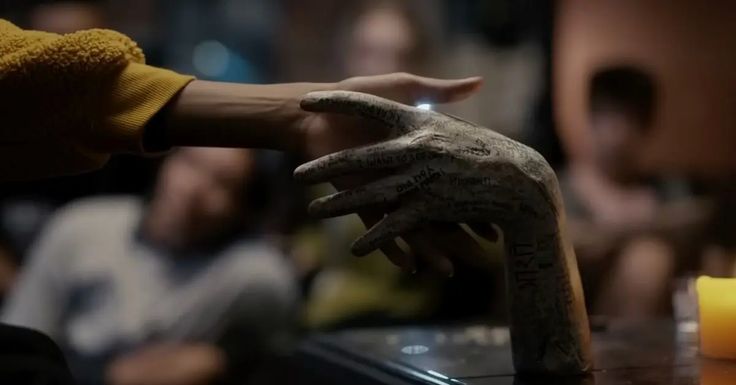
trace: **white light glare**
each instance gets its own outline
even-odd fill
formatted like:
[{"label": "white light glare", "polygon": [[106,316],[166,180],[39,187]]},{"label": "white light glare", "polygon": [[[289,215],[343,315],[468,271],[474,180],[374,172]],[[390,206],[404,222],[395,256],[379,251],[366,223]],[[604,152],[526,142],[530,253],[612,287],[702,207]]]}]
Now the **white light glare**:
[{"label": "white light glare", "polygon": [[439,377],[443,379],[448,379],[450,378],[442,374],[432,370],[427,370],[428,373],[435,376]]}]

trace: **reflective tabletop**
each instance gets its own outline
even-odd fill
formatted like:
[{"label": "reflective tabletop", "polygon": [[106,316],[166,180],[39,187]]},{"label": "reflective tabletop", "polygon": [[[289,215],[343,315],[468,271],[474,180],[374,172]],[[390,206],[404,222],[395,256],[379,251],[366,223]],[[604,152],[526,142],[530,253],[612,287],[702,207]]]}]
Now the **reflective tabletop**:
[{"label": "reflective tabletop", "polygon": [[676,325],[671,321],[632,323],[609,321],[595,328],[592,335],[595,368],[588,377],[549,377],[527,378],[515,376],[511,360],[508,328],[479,325],[436,327],[409,327],[348,330],[317,335],[309,339],[301,346],[298,356],[312,374],[319,375],[321,383],[388,384],[466,384],[470,385],[533,384],[595,384],[599,385],[660,384],[736,384],[736,362],[713,360],[699,357],[697,346],[697,333],[693,325]]}]

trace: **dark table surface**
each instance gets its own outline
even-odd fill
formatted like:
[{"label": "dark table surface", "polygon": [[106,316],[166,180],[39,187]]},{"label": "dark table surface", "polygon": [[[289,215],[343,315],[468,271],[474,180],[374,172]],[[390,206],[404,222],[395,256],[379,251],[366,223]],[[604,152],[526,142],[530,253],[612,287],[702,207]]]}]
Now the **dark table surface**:
[{"label": "dark table surface", "polygon": [[672,384],[736,385],[736,362],[720,361],[700,358],[697,347],[697,334],[689,327],[678,327],[671,321],[632,323],[608,321],[600,325],[600,330],[593,332],[594,370],[588,377],[558,378],[515,378],[511,360],[508,329],[488,326],[412,327],[348,330],[317,335],[307,340],[300,348],[298,358],[306,377],[313,379],[304,383],[339,384],[466,384],[470,385],[581,384],[587,385]]}]

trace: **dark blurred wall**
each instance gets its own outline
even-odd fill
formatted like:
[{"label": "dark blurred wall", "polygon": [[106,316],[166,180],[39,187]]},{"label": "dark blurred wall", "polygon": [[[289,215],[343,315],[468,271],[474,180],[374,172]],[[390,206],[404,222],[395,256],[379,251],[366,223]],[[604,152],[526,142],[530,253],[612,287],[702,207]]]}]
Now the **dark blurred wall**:
[{"label": "dark blurred wall", "polygon": [[564,146],[576,160],[589,155],[586,119],[588,80],[594,71],[604,65],[624,63],[638,65],[654,74],[660,87],[655,126],[647,152],[642,159],[642,166],[647,170],[689,172],[701,175],[705,172],[736,172],[736,159],[733,155],[736,144],[736,21],[736,2],[732,1],[600,0],[560,0],[557,5],[554,53],[554,90],[556,118]]}]

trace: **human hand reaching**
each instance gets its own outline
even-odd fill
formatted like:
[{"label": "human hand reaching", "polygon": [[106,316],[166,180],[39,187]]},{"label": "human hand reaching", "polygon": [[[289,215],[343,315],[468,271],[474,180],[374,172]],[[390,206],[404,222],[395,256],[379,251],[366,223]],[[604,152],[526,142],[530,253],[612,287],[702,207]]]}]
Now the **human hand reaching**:
[{"label": "human hand reaching", "polygon": [[[320,90],[328,90],[360,92],[374,95],[408,105],[414,105],[420,103],[448,103],[462,100],[477,92],[483,80],[478,77],[454,80],[428,78],[406,73],[393,73],[374,76],[352,77],[333,84],[320,86]],[[367,120],[359,116],[338,113],[304,114],[293,125],[295,133],[293,137],[298,139],[299,152],[312,159],[340,150],[386,139],[390,133],[389,127],[385,126],[382,122],[371,119]],[[302,95],[296,95],[295,102],[300,103]]]},{"label": "human hand reaching", "polygon": [[[167,106],[159,116],[159,120],[148,128],[147,148],[166,148],[170,146],[191,146],[269,148],[300,154],[310,160],[336,151],[386,140],[390,130],[381,122],[356,116],[329,113],[317,114],[306,112],[299,107],[303,95],[310,92],[330,90],[357,91],[374,94],[408,104],[425,103],[440,103],[460,100],[474,93],[483,81],[476,77],[457,80],[447,80],[427,78],[405,73],[350,78],[336,83],[297,83],[262,85],[238,84],[195,80],[185,87]],[[393,262],[409,271],[414,271],[413,255],[405,253],[393,241],[385,244],[380,248]],[[449,230],[436,231],[441,239],[460,239],[465,248],[461,255],[473,255],[482,249],[465,233],[455,226]],[[354,187],[364,184],[377,176],[361,175],[354,178],[334,180],[333,184],[339,189]],[[444,250],[439,250],[432,266],[448,274],[452,273],[452,266],[442,254],[449,254]],[[381,213],[370,210],[359,214],[368,227],[381,219]],[[434,231],[434,224],[425,231]]]}]

